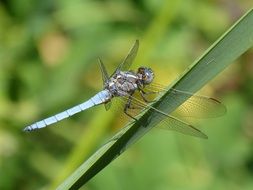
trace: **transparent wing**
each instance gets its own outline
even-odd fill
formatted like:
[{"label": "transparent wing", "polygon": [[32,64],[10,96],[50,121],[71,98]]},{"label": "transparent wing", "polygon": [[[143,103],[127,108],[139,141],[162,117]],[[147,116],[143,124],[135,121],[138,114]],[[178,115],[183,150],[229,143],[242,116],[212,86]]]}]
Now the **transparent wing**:
[{"label": "transparent wing", "polygon": [[[217,100],[216,99],[205,96],[195,95],[184,91],[180,91],[175,89],[169,89],[173,92],[172,93],[171,95],[175,102],[179,101],[181,99],[189,98],[189,99],[178,107],[174,113],[179,115],[183,117],[205,118],[209,118],[218,117],[224,115],[226,112],[226,107],[222,103]],[[152,95],[152,93],[154,94],[158,94],[163,92],[167,89],[161,85],[157,84],[151,84],[143,89],[147,91],[147,95]]]},{"label": "transparent wing", "polygon": [[111,101],[106,102],[104,105],[107,112],[111,107]]},{"label": "transparent wing", "polygon": [[139,46],[139,40],[136,40],[134,44],[127,55],[123,61],[117,68],[113,74],[113,76],[116,72],[123,71],[128,71],[131,66],[131,65],[137,54]]},{"label": "transparent wing", "polygon": [[[226,108],[222,103],[215,99],[214,98],[196,95],[192,95],[186,102],[181,105],[176,109],[175,113],[185,117],[204,118],[211,118],[223,116],[226,112]],[[177,96],[186,96],[188,95],[184,93],[186,92],[174,91],[175,98]]]},{"label": "transparent wing", "polygon": [[99,57],[98,59],[100,68],[102,76],[103,84],[104,87],[105,85],[109,79],[109,76],[105,67],[101,59]]},{"label": "transparent wing", "polygon": [[169,118],[165,118],[164,121],[161,117],[161,124],[160,122],[159,127],[163,129],[176,131],[186,135],[188,135],[201,138],[207,139],[208,137],[208,136],[198,129],[191,125],[178,119],[171,116]]},{"label": "transparent wing", "polygon": [[[104,88],[107,83],[109,79],[109,76],[105,67],[101,59],[99,57],[98,59],[100,68],[102,76],[103,84],[103,86]],[[111,101],[109,101],[104,104],[106,110],[109,110],[111,106]]]},{"label": "transparent wing", "polygon": [[[157,117],[152,118],[156,120],[157,120],[158,126],[164,129],[174,130],[183,134],[206,139],[207,137],[207,135],[206,135],[198,129],[189,124],[178,119],[161,111],[142,101],[134,97],[132,97],[132,101],[131,103],[133,107],[133,109],[141,109],[141,111],[143,111],[148,108],[158,113],[159,116]],[[123,98],[126,99],[127,99],[127,97]],[[131,110],[131,109],[132,108],[128,109]]]}]

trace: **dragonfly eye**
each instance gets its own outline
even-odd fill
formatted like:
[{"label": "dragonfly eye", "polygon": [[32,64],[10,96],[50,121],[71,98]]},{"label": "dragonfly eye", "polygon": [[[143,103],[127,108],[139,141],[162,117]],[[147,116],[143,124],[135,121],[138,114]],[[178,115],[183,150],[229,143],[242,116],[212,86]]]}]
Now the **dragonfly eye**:
[{"label": "dragonfly eye", "polygon": [[138,73],[141,74],[142,78],[142,82],[145,84],[149,84],[153,81],[154,75],[153,71],[149,68],[145,67],[141,67],[138,69]]}]

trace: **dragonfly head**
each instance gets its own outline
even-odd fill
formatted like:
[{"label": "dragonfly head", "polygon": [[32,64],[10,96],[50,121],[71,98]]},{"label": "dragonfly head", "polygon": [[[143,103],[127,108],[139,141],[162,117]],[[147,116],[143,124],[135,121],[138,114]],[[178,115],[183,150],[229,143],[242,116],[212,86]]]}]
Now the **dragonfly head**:
[{"label": "dragonfly head", "polygon": [[140,77],[140,79],[144,85],[146,85],[150,84],[153,80],[154,78],[154,74],[151,68],[143,67],[139,67],[138,70],[138,72],[137,72]]}]

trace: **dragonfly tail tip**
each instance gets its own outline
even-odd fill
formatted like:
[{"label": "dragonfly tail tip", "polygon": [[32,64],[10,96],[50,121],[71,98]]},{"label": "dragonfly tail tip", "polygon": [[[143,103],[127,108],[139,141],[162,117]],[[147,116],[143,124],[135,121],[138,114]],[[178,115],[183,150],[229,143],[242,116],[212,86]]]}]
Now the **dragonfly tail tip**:
[{"label": "dragonfly tail tip", "polygon": [[22,130],[25,132],[29,132],[33,130],[30,126],[26,127]]}]

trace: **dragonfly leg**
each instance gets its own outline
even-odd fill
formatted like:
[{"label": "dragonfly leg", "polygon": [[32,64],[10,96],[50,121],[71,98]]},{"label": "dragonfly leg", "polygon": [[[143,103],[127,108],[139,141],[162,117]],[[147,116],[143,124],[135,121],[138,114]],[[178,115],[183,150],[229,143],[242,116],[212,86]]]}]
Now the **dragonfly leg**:
[{"label": "dragonfly leg", "polygon": [[142,89],[140,89],[143,93],[147,95],[150,94],[157,94],[161,92],[158,91],[152,91],[146,92]]},{"label": "dragonfly leg", "polygon": [[142,89],[139,89],[139,91],[141,95],[141,96],[146,103],[151,103],[155,101],[153,101],[147,100],[145,96],[149,94],[155,94],[159,92],[149,91],[151,92],[146,92]]},{"label": "dragonfly leg", "polygon": [[125,104],[124,111],[125,114],[136,121],[137,121],[137,119],[127,112],[129,108],[130,109],[134,109],[132,106],[131,108],[132,96],[129,96],[127,103]]}]

